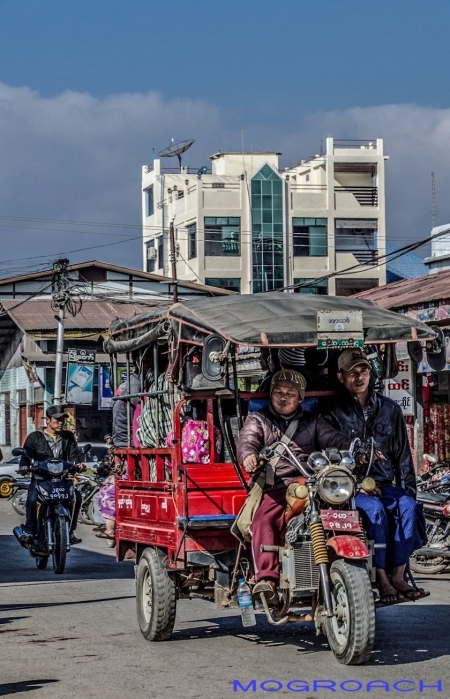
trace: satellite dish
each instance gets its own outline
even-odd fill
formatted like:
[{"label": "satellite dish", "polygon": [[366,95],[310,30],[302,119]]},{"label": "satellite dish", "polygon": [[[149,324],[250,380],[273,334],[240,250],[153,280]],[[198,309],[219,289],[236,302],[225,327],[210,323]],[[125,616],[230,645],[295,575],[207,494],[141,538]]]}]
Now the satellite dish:
[{"label": "satellite dish", "polygon": [[158,153],[158,157],[172,157],[177,156],[179,161],[180,170],[181,172],[181,154],[188,150],[192,146],[196,139],[190,139],[182,141],[176,141],[172,138],[172,142],[169,146]]},{"label": "satellite dish", "polygon": [[207,166],[202,166],[197,172],[198,175],[202,175],[207,173]]}]

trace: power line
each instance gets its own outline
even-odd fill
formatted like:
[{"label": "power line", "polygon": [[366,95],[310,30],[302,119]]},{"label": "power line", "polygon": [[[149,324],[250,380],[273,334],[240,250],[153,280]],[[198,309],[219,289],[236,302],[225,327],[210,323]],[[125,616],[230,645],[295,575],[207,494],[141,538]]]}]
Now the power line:
[{"label": "power line", "polygon": [[[365,268],[370,268],[374,266],[379,266],[381,260],[386,260],[380,264],[383,266],[389,262],[401,257],[420,246],[426,242],[450,233],[450,226],[449,228],[431,236],[423,241],[419,241],[403,247],[399,249],[378,257],[372,263],[361,263],[347,268],[343,270],[336,271],[328,274],[321,277],[317,277],[308,282],[303,282],[298,284],[286,286],[273,291],[282,291],[313,286],[321,281],[325,281],[334,277],[343,275],[351,271],[357,270],[358,272],[367,271]],[[389,261],[387,258],[391,258]]]}]

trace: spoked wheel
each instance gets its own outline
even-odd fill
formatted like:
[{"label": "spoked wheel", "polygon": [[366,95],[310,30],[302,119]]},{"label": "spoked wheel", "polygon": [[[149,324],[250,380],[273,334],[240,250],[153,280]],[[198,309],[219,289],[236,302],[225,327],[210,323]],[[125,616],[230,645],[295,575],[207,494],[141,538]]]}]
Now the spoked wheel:
[{"label": "spoked wheel", "polygon": [[340,559],[333,563],[330,570],[331,588],[334,616],[326,619],[326,631],[330,647],[339,662],[348,665],[361,665],[369,659],[373,646],[375,634],[375,610],[374,599],[366,566],[360,562],[348,562]]},{"label": "spoked wheel", "polygon": [[164,641],[170,639],[175,621],[176,609],[176,597],[175,582],[169,573],[167,562],[167,556],[160,550],[147,547],[141,556],[137,570],[136,581],[136,597],[138,622],[142,635],[149,641]]},{"label": "spoked wheel", "polygon": [[13,487],[11,481],[7,480],[4,480],[0,481],[0,497],[3,498],[7,498],[11,495],[13,491]]},{"label": "spoked wheel", "polygon": [[48,556],[45,556],[34,559],[36,560],[36,567],[40,570],[45,570],[47,567],[49,557]]},{"label": "spoked wheel", "polygon": [[19,515],[25,516],[26,510],[27,490],[18,490],[16,494],[13,498],[11,502],[13,508]]},{"label": "spoked wheel", "polygon": [[[420,574],[437,574],[447,568],[449,562],[448,560],[438,556],[434,557],[430,556],[419,556],[413,553],[409,560],[411,570]],[[433,535],[431,535],[434,524],[428,518],[426,521],[427,536],[428,538],[426,546],[428,547],[436,545],[443,548],[447,548],[447,542],[442,529],[438,528]]]},{"label": "spoked wheel", "polygon": [[60,515],[55,518],[53,529],[54,543],[54,549],[52,553],[53,569],[56,575],[64,573],[66,562],[68,540],[67,542],[67,526],[65,517]]}]

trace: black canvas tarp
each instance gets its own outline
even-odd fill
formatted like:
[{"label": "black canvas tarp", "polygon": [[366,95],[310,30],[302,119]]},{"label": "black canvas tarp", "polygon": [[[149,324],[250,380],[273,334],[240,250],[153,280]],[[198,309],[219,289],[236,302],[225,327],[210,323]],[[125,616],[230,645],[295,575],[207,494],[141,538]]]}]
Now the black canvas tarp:
[{"label": "black canvas tarp", "polygon": [[265,345],[284,346],[315,346],[317,342],[317,311],[335,311],[341,314],[347,311],[362,310],[365,342],[372,343],[419,340],[434,337],[433,331],[425,324],[379,307],[368,301],[353,298],[279,293],[274,293],[208,298],[184,301],[147,313],[113,323],[111,327],[111,337],[105,344],[106,351],[125,351],[124,342],[134,340],[132,350],[144,345],[150,336],[157,336],[167,329],[167,321],[177,325],[179,339],[189,340],[201,333],[217,333],[236,344],[259,346]]}]

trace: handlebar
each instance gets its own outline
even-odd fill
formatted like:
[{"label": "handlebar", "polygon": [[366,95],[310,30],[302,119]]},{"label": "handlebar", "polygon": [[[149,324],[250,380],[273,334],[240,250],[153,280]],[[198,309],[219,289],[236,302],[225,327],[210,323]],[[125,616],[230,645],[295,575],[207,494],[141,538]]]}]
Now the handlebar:
[{"label": "handlebar", "polygon": [[275,448],[281,446],[287,453],[290,458],[291,463],[297,468],[304,477],[308,479],[313,473],[313,471],[303,465],[297,458],[288,445],[284,442],[278,440],[270,445],[263,448],[258,456],[258,460],[269,461],[275,454]]}]

